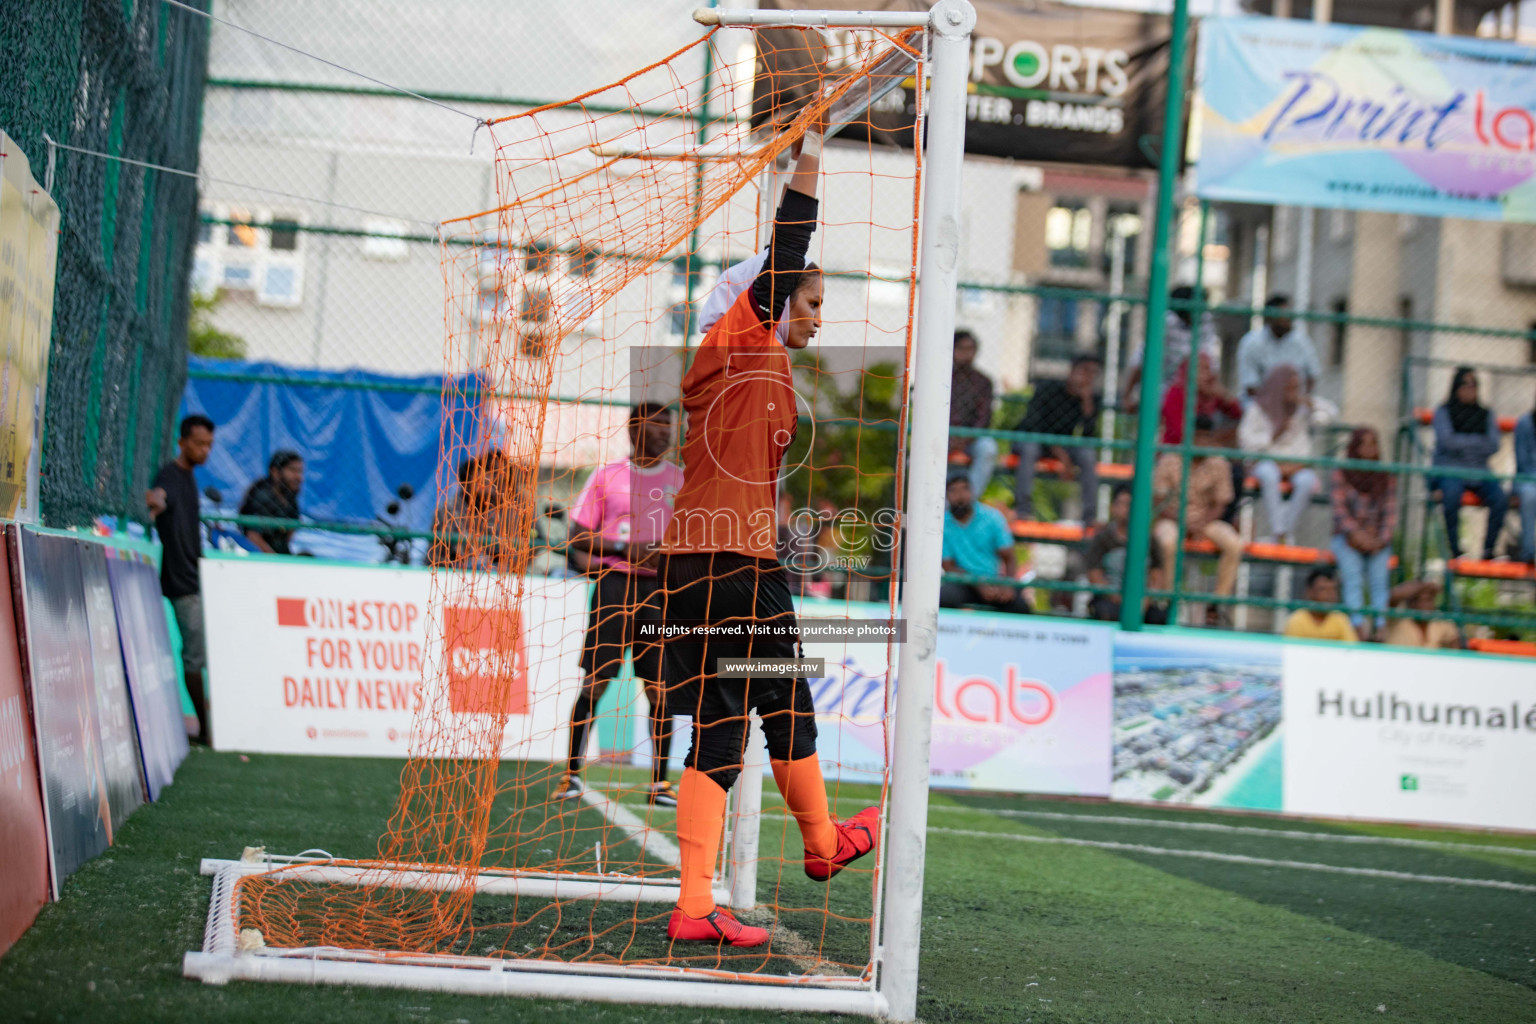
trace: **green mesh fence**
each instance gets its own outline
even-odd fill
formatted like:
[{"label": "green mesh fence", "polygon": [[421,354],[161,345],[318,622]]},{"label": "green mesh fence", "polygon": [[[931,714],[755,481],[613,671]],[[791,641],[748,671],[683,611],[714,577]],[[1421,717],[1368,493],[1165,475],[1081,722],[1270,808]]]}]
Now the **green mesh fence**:
[{"label": "green mesh fence", "polygon": [[[140,512],[139,496],[168,445],[185,373],[187,282],[196,230],[197,186],[192,178],[60,149],[53,164],[52,194],[62,213],[43,446],[42,511],[50,525],[76,525],[102,513]],[[50,162],[46,136],[63,145],[186,170],[196,170],[208,41],[206,19],[151,0],[7,0],[0,21],[0,125],[22,146],[40,177]]]}]

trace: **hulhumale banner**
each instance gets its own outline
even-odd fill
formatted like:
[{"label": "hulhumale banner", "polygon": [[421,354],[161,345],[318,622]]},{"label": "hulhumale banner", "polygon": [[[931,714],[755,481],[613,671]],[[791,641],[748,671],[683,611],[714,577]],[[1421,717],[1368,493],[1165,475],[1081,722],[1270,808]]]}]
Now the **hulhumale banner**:
[{"label": "hulhumale banner", "polygon": [[1202,67],[1197,194],[1206,199],[1395,212],[1440,217],[1536,222],[1536,49],[1505,42],[1359,26],[1320,26],[1308,22],[1257,17],[1206,18],[1200,31]]}]

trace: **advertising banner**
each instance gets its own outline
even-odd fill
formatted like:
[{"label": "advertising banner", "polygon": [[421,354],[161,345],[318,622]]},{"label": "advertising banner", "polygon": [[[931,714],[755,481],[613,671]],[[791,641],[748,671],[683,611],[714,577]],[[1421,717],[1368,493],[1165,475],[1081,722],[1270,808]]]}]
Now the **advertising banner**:
[{"label": "advertising banner", "polygon": [[1137,634],[1120,632],[1114,642],[1113,799],[1278,811],[1283,809],[1282,762],[1287,752],[1282,743],[1282,644],[1266,639],[1234,640],[1214,638],[1211,633]]},{"label": "advertising banner", "polygon": [[0,391],[0,518],[37,523],[41,440],[50,342],[59,221],[58,206],[32,175],[29,161],[16,142],[0,130],[0,359],[5,385]]},{"label": "advertising banner", "polygon": [[[297,754],[404,756],[412,752],[412,722],[423,701],[441,698],[460,722],[497,711],[509,714],[501,757],[550,761],[565,756],[569,713],[580,685],[579,659],[586,618],[588,583],[583,579],[530,578],[524,581],[521,609],[510,608],[511,580],[502,587],[466,576],[450,576],[434,598],[431,573],[419,570],[315,563],[300,559],[204,558],[201,564],[213,731],[218,749]],[[418,737],[434,756],[464,756],[476,752],[467,743],[477,729],[454,727],[460,746],[442,736]],[[492,688],[510,672],[513,681],[501,708],[491,705]],[[425,678],[442,678],[441,694],[422,687]]]},{"label": "advertising banner", "polygon": [[[1042,0],[1026,6],[1004,0],[972,0],[979,19],[972,40],[972,71],[967,105],[966,152],[1031,161],[1051,161],[1136,168],[1156,167],[1166,93],[1171,27],[1166,15],[1078,6]],[[835,29],[816,30],[774,29],[757,31],[758,59],[753,95],[753,124],[789,120],[816,89],[818,74],[839,74],[885,40],[871,30]],[[843,130],[851,138],[872,134],[910,149],[916,110],[915,80],[909,78],[876,103],[866,123],[854,123]],[[785,10],[926,10],[932,5],[924,0],[760,0],[761,8]]]},{"label": "advertising banner", "polygon": [[1287,684],[1284,701],[1286,725],[1285,810],[1291,813],[1514,829],[1536,830],[1536,799],[1531,798],[1529,782],[1536,759],[1536,694],[1530,662],[1479,656],[1473,672],[1463,657],[1357,647],[1287,644],[1284,657]]},{"label": "advertising banner", "polygon": [[144,802],[145,794],[140,751],[124,668],[104,548],[98,544],[75,541],[80,562],[87,622],[89,628],[102,759],[115,833],[131,813]]},{"label": "advertising banner", "polygon": [[[1102,625],[946,610],[940,612],[930,776],[932,786],[946,788],[1108,796],[1110,780],[1110,672],[1113,629]],[[877,781],[887,760],[881,750],[886,737],[884,717],[887,656],[897,650],[882,643],[804,643],[804,657],[825,659],[828,676],[810,681],[818,715],[818,749],[826,773],[851,781]],[[886,607],[806,599],[800,603],[801,618],[886,618]]]},{"label": "advertising banner", "polygon": [[1198,195],[1207,199],[1396,212],[1427,216],[1536,221],[1536,50],[1505,41],[1261,17],[1220,17],[1202,22]]},{"label": "advertising banner", "polygon": [[19,632],[25,647],[24,665],[31,695],[50,849],[52,892],[57,899],[64,880],[82,864],[111,845],[113,818],[103,761],[94,687],[94,673],[78,542],[21,528],[18,532],[24,615]]},{"label": "advertising banner", "polygon": [[0,542],[0,579],[6,590],[0,602],[0,955],[25,931],[49,897],[48,844],[28,701],[25,693],[10,588],[13,584],[8,546]]},{"label": "advertising banner", "polygon": [[176,672],[158,574],[151,563],[125,558],[113,558],[106,562],[139,744],[139,751],[150,800],[157,800],[163,788],[171,784],[177,768],[188,753],[188,741],[183,720]]}]

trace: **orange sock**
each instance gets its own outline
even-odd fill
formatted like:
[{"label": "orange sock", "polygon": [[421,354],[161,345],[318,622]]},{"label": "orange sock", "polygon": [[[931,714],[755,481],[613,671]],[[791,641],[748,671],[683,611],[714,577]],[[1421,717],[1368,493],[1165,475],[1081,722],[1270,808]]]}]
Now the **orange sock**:
[{"label": "orange sock", "polygon": [[772,760],[771,767],[776,783],[801,831],[804,845],[807,852],[819,857],[830,858],[837,853],[837,835],[829,814],[825,785],[819,766],[818,758],[814,754],[794,761]]},{"label": "orange sock", "polygon": [[697,918],[705,916],[716,908],[712,887],[715,864],[719,852],[726,809],[726,791],[709,776],[692,768],[687,768],[682,775],[677,796],[677,837],[681,856],[679,909],[687,916]]}]

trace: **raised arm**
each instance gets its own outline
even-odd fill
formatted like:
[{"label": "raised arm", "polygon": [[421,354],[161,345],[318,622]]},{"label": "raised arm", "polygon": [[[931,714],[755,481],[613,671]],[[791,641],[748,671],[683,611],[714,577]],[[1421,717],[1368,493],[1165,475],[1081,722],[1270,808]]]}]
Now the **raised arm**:
[{"label": "raised arm", "polygon": [[800,147],[794,173],[784,193],[775,221],[767,258],[761,271],[753,284],[753,293],[761,322],[770,327],[776,322],[799,280],[798,272],[804,267],[811,236],[815,230],[818,207],[816,196],[822,135],[808,131]]}]

